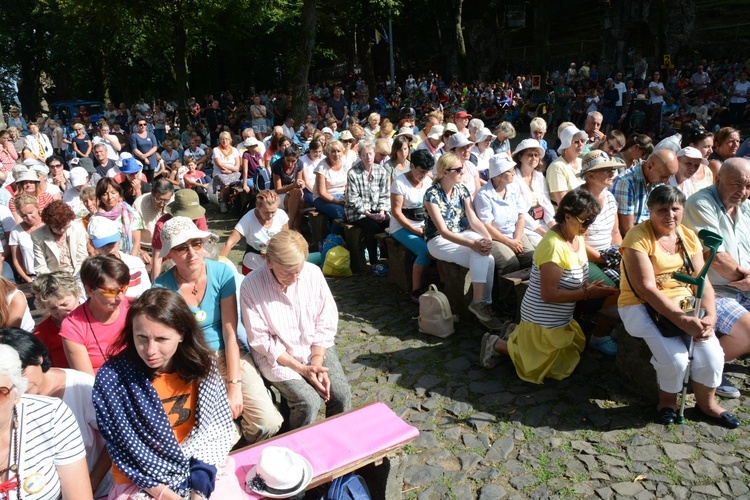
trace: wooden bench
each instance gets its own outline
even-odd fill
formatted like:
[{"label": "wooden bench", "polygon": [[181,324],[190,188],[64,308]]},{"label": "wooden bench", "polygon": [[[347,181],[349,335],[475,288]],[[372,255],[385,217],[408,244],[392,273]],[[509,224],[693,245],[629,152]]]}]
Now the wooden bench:
[{"label": "wooden bench", "polygon": [[[373,499],[384,499],[401,498],[405,465],[404,455],[398,452],[399,448],[419,435],[419,430],[405,422],[383,403],[375,402],[303,427],[268,440],[241,449],[231,453],[235,463],[236,480],[244,487],[248,471],[257,463],[262,450],[267,446],[278,446],[287,447],[305,457],[312,465],[314,477],[306,490],[311,489],[356,470],[366,481]],[[245,498],[261,498],[257,495],[248,493]]]},{"label": "wooden bench", "polygon": [[445,261],[438,261],[442,265],[444,281],[444,292],[447,297],[454,315],[458,315],[461,321],[473,321],[475,316],[468,311],[468,307],[472,300],[471,278],[469,269],[461,266],[457,264]]},{"label": "wooden bench", "polygon": [[329,220],[327,216],[317,211],[314,210],[306,213],[310,225],[311,241],[313,245],[323,242],[329,231]]},{"label": "wooden bench", "polygon": [[395,285],[405,292],[409,293],[413,290],[412,275],[412,269],[416,259],[415,253],[413,253],[393,237],[387,235],[383,239],[386,245],[388,253],[388,261],[389,273],[387,279],[388,283]]},{"label": "wooden bench", "polygon": [[365,255],[364,233],[361,228],[345,222],[341,219],[336,219],[334,222],[341,225],[344,230],[344,238],[346,247],[350,254],[350,262],[352,273],[364,272],[367,268],[367,262]]}]

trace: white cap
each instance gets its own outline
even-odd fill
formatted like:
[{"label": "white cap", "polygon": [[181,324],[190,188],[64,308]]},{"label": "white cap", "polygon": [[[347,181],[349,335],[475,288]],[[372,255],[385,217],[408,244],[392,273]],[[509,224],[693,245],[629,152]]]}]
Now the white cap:
[{"label": "white cap", "polygon": [[324,127],[321,131],[321,133],[325,134],[334,135],[334,133],[331,128],[327,127]]},{"label": "white cap", "polygon": [[75,187],[81,186],[86,184],[87,182],[88,173],[85,168],[81,167],[73,167],[70,171],[70,177],[71,184]]},{"label": "white cap", "polygon": [[484,127],[479,130],[475,133],[475,139],[476,143],[484,141],[488,139],[495,139],[496,135],[492,134],[490,130],[488,128]]},{"label": "white cap", "polygon": [[693,147],[688,146],[679,150],[676,155],[679,159],[681,157],[686,157],[694,159],[700,159],[703,165],[708,165],[708,160],[704,158],[698,149]]}]

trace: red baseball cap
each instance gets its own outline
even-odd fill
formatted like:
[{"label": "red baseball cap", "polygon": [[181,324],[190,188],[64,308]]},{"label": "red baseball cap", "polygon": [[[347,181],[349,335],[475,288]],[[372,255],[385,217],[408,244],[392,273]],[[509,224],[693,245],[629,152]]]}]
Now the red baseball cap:
[{"label": "red baseball cap", "polygon": [[472,117],[473,116],[465,111],[461,110],[454,115],[455,118],[466,118],[471,119]]}]

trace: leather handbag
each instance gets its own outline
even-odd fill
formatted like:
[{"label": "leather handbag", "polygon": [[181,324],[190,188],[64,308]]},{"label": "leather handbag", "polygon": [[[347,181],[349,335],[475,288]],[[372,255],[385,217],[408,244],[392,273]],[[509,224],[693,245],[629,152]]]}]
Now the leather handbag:
[{"label": "leather handbag", "polygon": [[[644,301],[638,296],[629,279],[628,274],[625,268],[625,263],[623,259],[623,271],[625,271],[625,276],[632,291],[636,298],[641,301],[653,323],[664,337],[670,338],[680,336],[686,334],[684,331],[659,312],[649,303]],[[694,267],[690,258],[684,248],[679,232],[677,232],[677,240],[683,260],[686,273],[692,275],[694,271]]]}]

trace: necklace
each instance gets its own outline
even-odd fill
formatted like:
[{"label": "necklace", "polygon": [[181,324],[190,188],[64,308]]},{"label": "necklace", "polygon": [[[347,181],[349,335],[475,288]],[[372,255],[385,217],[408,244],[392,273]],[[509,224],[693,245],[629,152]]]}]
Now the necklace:
[{"label": "necklace", "polygon": [[13,481],[9,479],[5,482],[0,484],[0,493],[5,493],[7,495],[11,490],[16,489],[16,498],[21,499],[20,488],[20,482],[17,476],[19,461],[19,448],[18,429],[19,427],[17,411],[15,405],[13,408],[13,420],[11,425],[12,433],[11,437],[13,445],[13,458],[12,463],[7,468],[0,470],[0,475],[4,474],[9,471],[15,474],[16,476]]},{"label": "necklace", "polygon": [[676,253],[675,248],[677,241],[676,237],[674,240],[675,241],[671,241],[666,244],[660,239],[658,240],[659,244],[661,247],[667,254],[672,255]]},{"label": "necklace", "polygon": [[[192,284],[192,289],[190,293],[194,296],[198,295],[198,286],[203,275],[203,270],[201,270],[201,273],[197,279],[195,283]],[[183,280],[183,284],[189,284],[189,282],[184,278],[182,276],[179,272],[176,266],[175,268],[175,272],[182,282]]]}]

